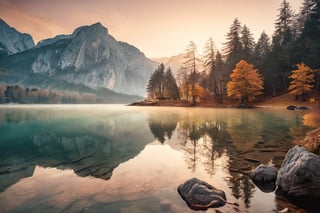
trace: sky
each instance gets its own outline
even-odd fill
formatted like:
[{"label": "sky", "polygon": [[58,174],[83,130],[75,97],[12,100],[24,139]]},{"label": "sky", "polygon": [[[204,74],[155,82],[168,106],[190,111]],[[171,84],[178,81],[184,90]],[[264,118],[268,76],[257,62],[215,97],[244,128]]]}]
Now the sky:
[{"label": "sky", "polygon": [[[171,56],[184,52],[189,42],[194,40],[200,54],[206,41],[212,37],[218,49],[222,49],[225,38],[234,19],[238,18],[242,25],[246,24],[257,41],[263,29],[270,37],[274,31],[274,23],[278,14],[281,0],[0,0],[0,18],[19,31],[31,34],[36,43],[41,40],[60,34],[71,34],[75,28],[99,22],[107,28],[110,34],[118,40],[134,45],[151,58]],[[303,0],[288,0],[294,11],[298,11]]]}]

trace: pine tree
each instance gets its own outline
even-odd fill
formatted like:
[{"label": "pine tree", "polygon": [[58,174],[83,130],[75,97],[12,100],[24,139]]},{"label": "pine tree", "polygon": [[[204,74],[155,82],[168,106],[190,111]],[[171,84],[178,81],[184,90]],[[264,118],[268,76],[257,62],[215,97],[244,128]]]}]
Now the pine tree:
[{"label": "pine tree", "polygon": [[255,45],[254,39],[251,32],[250,32],[249,28],[245,25],[244,25],[241,32],[241,36],[242,52],[242,59],[248,61],[250,61],[251,60]]},{"label": "pine tree", "polygon": [[292,26],[293,22],[293,18],[294,14],[288,1],[284,0],[280,4],[279,13],[275,25],[275,31],[272,42],[272,50],[271,54],[272,66],[271,70],[273,71],[273,82],[274,92],[279,91],[281,92],[286,90],[288,86],[288,77],[290,74],[290,70],[293,63],[292,56],[294,41],[292,32],[293,32]]},{"label": "pine tree", "polygon": [[177,86],[176,81],[174,77],[170,68],[170,66],[164,73],[165,67],[162,63],[161,63],[157,69],[152,73],[147,87],[148,98],[152,99],[170,99],[179,100],[180,98],[179,94],[179,90]]},{"label": "pine tree", "polygon": [[231,98],[237,100],[239,100],[241,106],[247,107],[249,102],[250,101],[255,99],[255,97],[262,94],[263,86],[263,81],[261,76],[256,69],[254,69],[253,65],[248,63],[244,60],[241,60],[236,66],[236,67],[233,71],[230,76],[231,77],[231,81],[227,83],[227,95]]},{"label": "pine tree", "polygon": [[306,94],[311,92],[313,87],[312,83],[315,81],[314,78],[314,72],[311,68],[307,66],[303,63],[299,64],[297,64],[297,70],[293,70],[292,73],[292,74],[289,78],[293,79],[292,80],[290,83],[289,89],[290,93],[291,94],[295,95],[296,100],[300,94],[302,96],[302,100],[305,100],[305,96]]},{"label": "pine tree", "polygon": [[297,19],[298,23],[298,34],[301,35],[304,29],[306,22],[310,20],[312,12],[313,9],[315,5],[315,1],[313,0],[304,0],[300,9],[300,12]]},{"label": "pine tree", "polygon": [[271,45],[269,36],[263,31],[260,36],[255,47],[254,56],[254,64],[257,69],[260,70],[264,80],[264,93],[267,95],[273,94],[274,96],[275,83],[274,85],[275,72],[273,72],[273,70],[271,66],[273,63],[274,59],[271,58]]},{"label": "pine tree", "polygon": [[313,1],[309,3],[308,16],[303,29],[303,31],[301,37],[301,43],[303,44],[302,48],[303,52],[302,59],[303,60],[307,63],[314,69],[319,69],[320,67],[320,59],[319,61],[320,55],[320,2],[316,0],[311,0]]},{"label": "pine tree", "polygon": [[216,71],[218,75],[218,89],[219,99],[218,103],[223,103],[223,98],[225,95],[225,90],[227,79],[229,79],[229,77],[225,71],[225,64],[223,60],[222,56],[219,51],[216,52],[215,67]]},{"label": "pine tree", "polygon": [[285,45],[291,42],[292,36],[292,28],[293,17],[294,15],[290,5],[286,0],[283,0],[281,3],[279,11],[279,14],[275,24],[274,43],[280,45]]},{"label": "pine tree", "polygon": [[165,67],[163,63],[161,63],[158,67],[151,75],[150,79],[148,83],[147,88],[148,97],[152,99],[160,98],[164,96],[164,71]]},{"label": "pine tree", "polygon": [[164,96],[167,98],[175,100],[179,100],[180,98],[179,91],[178,87],[176,83],[176,80],[173,75],[170,66],[166,71],[164,75]]},{"label": "pine tree", "polygon": [[228,71],[229,73],[233,69],[236,63],[239,62],[242,57],[242,45],[240,37],[241,29],[241,25],[238,19],[236,18],[231,25],[229,33],[228,32],[226,40],[227,39],[226,43],[224,43],[224,54],[226,59],[226,63]]},{"label": "pine tree", "polygon": [[263,61],[270,52],[270,40],[267,34],[263,31],[260,36],[255,47],[254,53],[256,62],[259,66],[260,65],[264,62]]},{"label": "pine tree", "polygon": [[219,85],[218,81],[220,80],[220,77],[216,69],[216,65],[215,60],[216,59],[215,52],[215,47],[212,38],[210,38],[205,45],[204,62],[205,73],[209,73],[208,74],[206,78],[207,85],[206,85],[208,90],[212,93],[213,93],[215,97],[217,102],[219,102]]}]

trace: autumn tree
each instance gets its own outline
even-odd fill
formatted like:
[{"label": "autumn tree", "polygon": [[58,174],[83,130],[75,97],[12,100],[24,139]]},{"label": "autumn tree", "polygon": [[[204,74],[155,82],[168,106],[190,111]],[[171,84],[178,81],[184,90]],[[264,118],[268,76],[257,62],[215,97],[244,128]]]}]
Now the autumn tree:
[{"label": "autumn tree", "polygon": [[293,80],[290,83],[289,89],[290,93],[291,94],[295,95],[296,100],[300,94],[302,96],[302,100],[305,100],[305,96],[306,94],[311,92],[313,87],[312,83],[314,82],[314,72],[311,68],[307,66],[303,63],[299,63],[301,64],[297,64],[297,70],[293,70],[292,73],[292,74],[289,78]]},{"label": "autumn tree", "polygon": [[249,101],[254,100],[256,96],[263,94],[261,91],[263,90],[263,81],[261,76],[252,64],[247,63],[245,60],[241,60],[236,66],[230,76],[231,77],[231,81],[227,83],[227,96],[233,99],[238,100],[240,101],[240,105],[245,107],[248,105]]}]

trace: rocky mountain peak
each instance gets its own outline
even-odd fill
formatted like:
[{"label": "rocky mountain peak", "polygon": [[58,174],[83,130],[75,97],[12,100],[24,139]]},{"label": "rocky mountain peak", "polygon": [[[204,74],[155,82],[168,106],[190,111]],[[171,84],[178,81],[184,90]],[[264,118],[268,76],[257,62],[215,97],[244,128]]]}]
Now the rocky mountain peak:
[{"label": "rocky mountain peak", "polygon": [[[146,86],[149,78],[154,69],[158,64],[145,57],[145,55],[137,48],[127,43],[118,41],[109,34],[107,29],[99,22],[91,25],[79,27],[70,35],[58,35],[53,38],[47,39],[39,42],[34,50],[29,51],[24,54],[19,54],[18,59],[12,57],[5,62],[10,68],[10,72],[26,86],[30,83],[34,86],[39,85],[43,88],[50,83],[50,87],[54,89],[59,89],[60,85],[66,85],[70,88],[74,86],[76,89],[79,84],[91,89],[97,90],[106,88],[115,92],[130,95],[135,95],[144,96],[146,92]],[[8,73],[8,79],[13,82]],[[16,62],[10,64],[11,60]]]},{"label": "rocky mountain peak", "polygon": [[9,26],[4,20],[0,19],[0,56],[3,56],[10,55],[24,51],[33,48],[35,45],[31,35],[25,33],[21,33],[14,28]]},{"label": "rocky mountain peak", "polygon": [[108,29],[105,27],[99,22],[96,23],[91,25],[79,27],[80,28],[75,29],[73,33],[71,34],[74,36],[76,36],[80,34],[85,34],[89,33],[100,34],[108,35]]}]

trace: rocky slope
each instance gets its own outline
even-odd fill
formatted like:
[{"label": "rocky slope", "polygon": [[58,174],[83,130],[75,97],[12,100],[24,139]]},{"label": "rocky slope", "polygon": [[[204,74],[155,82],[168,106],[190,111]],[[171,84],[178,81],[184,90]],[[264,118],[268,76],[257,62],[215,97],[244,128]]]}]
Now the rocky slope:
[{"label": "rocky slope", "polygon": [[11,27],[5,22],[1,19],[0,20],[0,57],[10,55],[21,52],[25,50],[33,48],[35,45],[33,40],[31,36],[28,34],[18,32],[17,30]]},{"label": "rocky slope", "polygon": [[34,49],[8,57],[0,61],[0,68],[6,82],[13,83],[19,83],[25,86],[34,85],[43,88],[70,90],[75,87],[82,85],[88,88],[97,90],[100,88],[105,88],[118,93],[143,96],[145,95],[146,86],[150,76],[157,64],[157,63],[147,59],[143,53],[133,46],[126,43],[115,40],[108,32],[108,30],[99,23],[88,26],[84,26],[77,29],[70,35],[61,35],[54,38],[41,41]]}]

